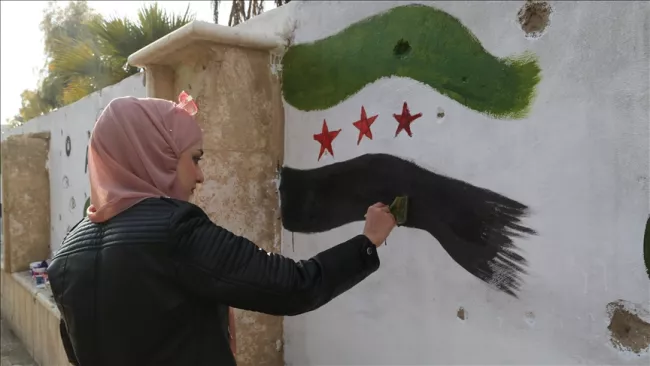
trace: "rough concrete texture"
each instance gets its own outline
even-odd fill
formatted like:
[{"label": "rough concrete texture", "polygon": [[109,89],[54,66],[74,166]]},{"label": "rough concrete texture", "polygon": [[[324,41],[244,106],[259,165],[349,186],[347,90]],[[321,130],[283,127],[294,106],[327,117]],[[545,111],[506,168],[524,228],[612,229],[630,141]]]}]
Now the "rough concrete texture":
[{"label": "rough concrete texture", "polygon": [[[272,252],[279,252],[281,223],[279,219],[279,207],[275,181],[278,165],[282,164],[283,146],[283,113],[278,79],[271,74],[269,52],[210,44],[198,43],[177,54],[179,62],[176,66],[175,94],[184,89],[195,98],[199,108],[197,119],[204,132],[205,159],[202,165],[206,182],[196,191],[195,202],[203,208],[214,222],[239,235],[244,236],[266,250]],[[237,360],[240,365],[283,365],[282,336],[282,318],[253,312],[236,310],[237,348]]]},{"label": "rough concrete texture", "polygon": [[614,346],[622,350],[630,351],[639,354],[643,352],[647,352],[650,345],[650,313],[638,305],[632,304],[623,300],[618,300],[607,304],[607,310],[610,316],[610,323],[608,327],[611,333],[611,341]]},{"label": "rough concrete texture", "polygon": [[174,95],[174,71],[169,65],[150,65],[145,70],[145,80],[146,91],[148,96],[155,96],[162,99],[171,100],[176,102],[178,94]]},{"label": "rough concrete texture", "polygon": [[50,252],[49,248],[50,240],[50,187],[49,174],[47,167],[50,133],[43,133],[22,135],[8,137],[2,144],[2,172],[3,188],[2,192],[4,237],[3,248],[4,252],[5,270],[12,272],[27,270],[30,262],[48,259]]},{"label": "rough concrete texture", "polygon": [[32,282],[29,272],[8,273],[3,270],[0,274],[1,278],[1,284],[0,301],[3,320],[8,324],[33,358],[41,366],[69,366],[60,337],[59,328],[60,315],[51,297],[51,292],[47,289],[37,289]]},{"label": "rough concrete texture", "polygon": [[0,317],[0,366],[38,366],[22,343],[11,330],[8,324]]}]

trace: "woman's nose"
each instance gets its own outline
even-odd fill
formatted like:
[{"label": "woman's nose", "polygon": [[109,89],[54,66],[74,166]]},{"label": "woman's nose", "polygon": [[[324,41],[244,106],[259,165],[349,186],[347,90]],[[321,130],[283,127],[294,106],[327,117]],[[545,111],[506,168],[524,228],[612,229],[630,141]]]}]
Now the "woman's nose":
[{"label": "woman's nose", "polygon": [[197,176],[197,183],[203,183],[204,181],[204,176],[201,168],[200,167],[196,169],[198,169]]}]

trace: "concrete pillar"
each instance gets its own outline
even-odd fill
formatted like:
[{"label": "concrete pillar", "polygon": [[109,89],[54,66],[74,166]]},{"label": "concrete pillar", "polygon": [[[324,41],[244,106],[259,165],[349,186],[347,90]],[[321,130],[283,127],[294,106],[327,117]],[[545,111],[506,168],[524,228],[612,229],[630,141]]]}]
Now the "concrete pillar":
[{"label": "concrete pillar", "polygon": [[2,199],[4,240],[3,245],[3,269],[8,272],[28,271],[30,262],[47,259],[50,255],[50,194],[49,173],[47,167],[50,133],[45,133],[18,135],[9,137],[2,143]]},{"label": "concrete pillar", "polygon": [[[205,156],[202,165],[206,182],[197,190],[194,201],[203,208],[213,221],[235,233],[246,237],[267,251],[280,252],[281,225],[276,180],[278,167],[282,165],[284,145],[284,121],[279,78],[272,73],[270,50],[282,44],[281,40],[209,23],[194,22],[167,36],[163,41],[151,44],[130,57],[130,64],[147,68],[147,96],[175,100],[183,89],[196,100],[199,110],[196,117],[204,133]],[[283,365],[283,351],[282,318],[252,312],[236,310],[238,361],[240,366]]]},{"label": "concrete pillar", "polygon": [[177,93],[174,96],[174,71],[171,67],[164,65],[149,65],[145,71],[145,83],[147,96],[176,101]]}]

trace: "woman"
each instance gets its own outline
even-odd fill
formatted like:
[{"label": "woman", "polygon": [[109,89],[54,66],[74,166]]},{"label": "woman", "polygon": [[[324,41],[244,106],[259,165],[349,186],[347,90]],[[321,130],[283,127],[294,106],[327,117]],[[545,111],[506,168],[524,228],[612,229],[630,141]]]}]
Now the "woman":
[{"label": "woman", "polygon": [[92,202],[87,216],[68,233],[48,270],[52,291],[62,316],[61,333],[70,363],[83,366],[173,365],[186,366],[213,365],[236,365],[229,329],[229,306],[275,315],[295,315],[314,310],[351,288],[379,268],[379,260],[376,250],[395,226],[395,220],[385,205],[379,203],[368,208],[364,233],[320,253],[311,259],[297,262],[277,254],[267,253],[246,239],[235,235],[213,223],[200,208],[188,202],[197,184],[204,181],[199,162],[203,154],[201,130],[191,115],[176,104],[165,100],[126,97],[113,100],[98,119],[90,141],[88,163]]}]

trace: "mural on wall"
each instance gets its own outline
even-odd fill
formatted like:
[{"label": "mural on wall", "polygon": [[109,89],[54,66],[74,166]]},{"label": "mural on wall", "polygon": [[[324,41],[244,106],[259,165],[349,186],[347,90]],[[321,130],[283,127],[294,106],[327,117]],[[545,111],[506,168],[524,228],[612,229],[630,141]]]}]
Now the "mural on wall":
[{"label": "mural on wall", "polygon": [[[493,118],[514,119],[526,117],[542,72],[531,54],[502,58],[495,57],[486,51],[475,36],[455,18],[440,10],[424,5],[406,5],[396,7],[353,24],[335,35],[314,42],[290,46],[283,58],[282,87],[285,101],[301,111],[330,109],[348,99],[367,85],[381,78],[394,76],[407,77],[424,84],[472,110]],[[516,297],[527,264],[513,240],[537,232],[521,223],[530,211],[526,205],[489,190],[427,170],[414,163],[389,154],[365,154],[352,159],[313,169],[300,170],[286,166],[282,168],[280,187],[282,221],[285,229],[292,232],[311,233],[325,232],[356,221],[363,221],[367,207],[376,202],[391,203],[397,196],[408,196],[408,218],[404,226],[426,231],[438,241],[455,262],[471,274],[494,288]],[[401,134],[414,139],[412,125],[425,118],[420,111],[411,112],[407,101],[390,118],[396,124],[395,139]],[[324,119],[320,131],[312,136],[320,146],[318,162],[324,154],[335,155],[334,141],[342,130],[330,130]],[[351,125],[358,130],[357,147],[365,137],[372,141],[372,125],[382,118],[377,114],[368,113],[362,104],[360,118]],[[446,114],[440,108],[437,114],[426,117],[440,121]]]},{"label": "mural on wall", "polygon": [[429,171],[409,161],[387,154],[366,154],[356,158],[309,170],[300,170],[287,167],[282,168],[280,185],[281,211],[284,228],[291,232],[312,233],[324,232],[355,221],[363,221],[367,207],[379,201],[389,204],[396,196],[407,196],[409,201],[407,222],[402,226],[424,230],[436,238],[450,256],[463,268],[481,280],[514,297],[521,284],[520,275],[525,273],[526,260],[518,253],[513,238],[536,234],[534,230],[523,225],[521,221],[528,213],[528,206],[494,192]]},{"label": "mural on wall", "polygon": [[483,48],[476,36],[450,14],[426,5],[411,4],[397,7],[355,23],[334,35],[314,42],[295,45],[289,48],[283,58],[282,86],[285,100],[297,109],[305,111],[321,110],[333,107],[344,101],[369,84],[381,78],[394,76],[410,78],[427,85],[468,108],[495,118],[522,118],[526,116],[535,93],[535,88],[539,81],[541,70],[532,54],[528,53],[504,58],[493,56]]}]

